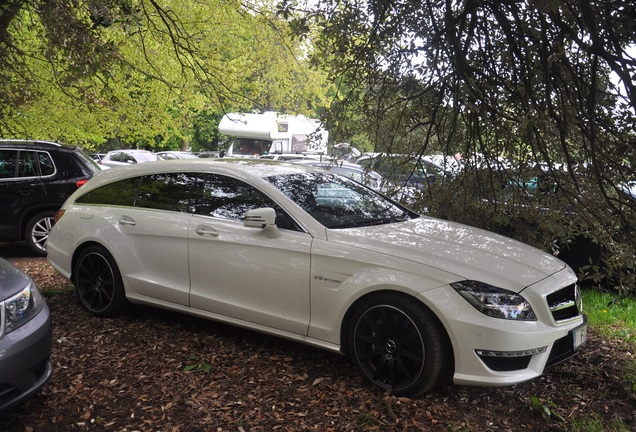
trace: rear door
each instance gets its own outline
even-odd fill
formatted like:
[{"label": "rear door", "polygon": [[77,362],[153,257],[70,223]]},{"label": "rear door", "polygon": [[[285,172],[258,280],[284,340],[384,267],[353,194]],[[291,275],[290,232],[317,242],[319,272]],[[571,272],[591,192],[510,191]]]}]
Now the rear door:
[{"label": "rear door", "polygon": [[[128,285],[134,292],[135,297],[148,297],[171,304],[188,305],[190,283],[188,263],[188,231],[192,215],[191,204],[197,192],[197,177],[186,173],[168,173],[151,175],[119,181],[99,190],[103,197],[95,197],[94,193],[88,194],[86,199],[102,205],[94,216],[100,218],[100,229],[114,251],[119,265]],[[103,205],[107,202],[111,205]]]},{"label": "rear door", "polygon": [[48,198],[39,174],[38,151],[24,150],[16,148],[0,148],[0,240],[17,240],[21,238],[20,227],[24,222],[25,213],[36,207],[47,203]]}]

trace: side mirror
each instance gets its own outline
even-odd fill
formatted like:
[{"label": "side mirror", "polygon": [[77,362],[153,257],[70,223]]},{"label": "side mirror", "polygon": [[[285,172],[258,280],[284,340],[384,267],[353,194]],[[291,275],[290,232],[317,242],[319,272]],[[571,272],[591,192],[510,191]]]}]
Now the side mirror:
[{"label": "side mirror", "polygon": [[256,209],[250,210],[245,213],[243,219],[243,226],[250,228],[259,228],[264,230],[269,238],[275,238],[280,236],[281,234],[275,223],[276,214],[274,208],[258,208]]}]

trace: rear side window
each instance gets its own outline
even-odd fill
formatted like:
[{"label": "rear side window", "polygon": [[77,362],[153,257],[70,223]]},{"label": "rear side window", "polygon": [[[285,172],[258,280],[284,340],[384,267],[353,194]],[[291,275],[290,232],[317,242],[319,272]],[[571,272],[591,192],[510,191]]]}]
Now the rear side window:
[{"label": "rear side window", "polygon": [[0,150],[0,179],[14,178],[16,176],[17,156],[17,150]]},{"label": "rear side window", "polygon": [[151,175],[118,181],[88,192],[76,199],[76,203],[110,206],[122,206],[146,208],[210,216],[237,221],[242,220],[244,213],[248,210],[260,207],[271,207],[276,210],[278,227],[286,229],[302,231],[296,222],[268,197],[255,188],[239,180],[219,175],[194,173],[160,173]]},{"label": "rear side window", "polygon": [[150,208],[170,211],[195,213],[196,203],[201,199],[203,182],[197,174],[185,173],[164,173],[146,176],[142,180],[135,204],[138,207]]},{"label": "rear side window", "polygon": [[162,173],[113,182],[93,190],[76,199],[76,203],[87,204],[136,207],[181,212],[196,213],[196,209],[201,201],[203,186],[203,182],[197,174],[183,173]]},{"label": "rear side window", "polygon": [[0,178],[28,178],[51,175],[55,173],[55,166],[49,153],[44,151],[40,151],[16,149],[2,149],[0,152]]},{"label": "rear side window", "polygon": [[121,206],[134,206],[137,192],[140,180],[139,178],[132,178],[119,181],[102,186],[87,193],[76,199],[76,203],[87,204]]}]

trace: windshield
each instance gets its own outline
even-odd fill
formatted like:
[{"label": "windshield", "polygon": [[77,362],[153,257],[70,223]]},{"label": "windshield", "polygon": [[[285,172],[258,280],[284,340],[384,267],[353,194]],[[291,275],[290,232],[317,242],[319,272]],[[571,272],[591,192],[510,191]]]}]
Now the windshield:
[{"label": "windshield", "polygon": [[322,224],[329,228],[347,228],[382,224],[402,221],[419,216],[417,214],[352,180],[330,173],[299,173],[270,177],[266,179]]}]

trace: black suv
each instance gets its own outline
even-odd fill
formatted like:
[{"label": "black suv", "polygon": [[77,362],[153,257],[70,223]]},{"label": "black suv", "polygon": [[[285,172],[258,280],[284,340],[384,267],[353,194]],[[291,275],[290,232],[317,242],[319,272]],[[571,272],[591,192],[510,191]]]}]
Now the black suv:
[{"label": "black suv", "polygon": [[46,256],[45,244],[56,213],[68,196],[102,169],[79,148],[52,142],[24,140],[0,140],[0,241],[24,241],[36,255]]}]

